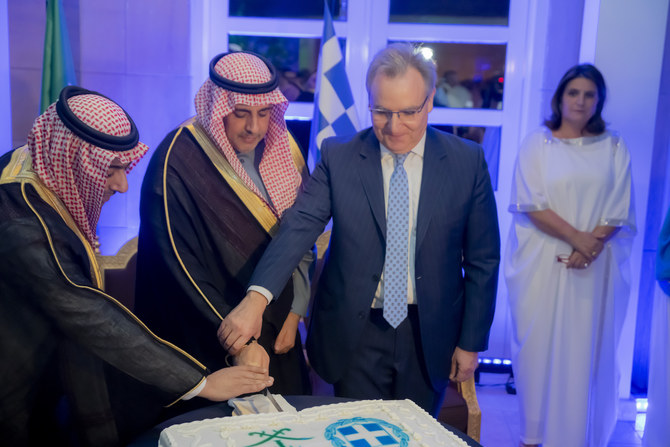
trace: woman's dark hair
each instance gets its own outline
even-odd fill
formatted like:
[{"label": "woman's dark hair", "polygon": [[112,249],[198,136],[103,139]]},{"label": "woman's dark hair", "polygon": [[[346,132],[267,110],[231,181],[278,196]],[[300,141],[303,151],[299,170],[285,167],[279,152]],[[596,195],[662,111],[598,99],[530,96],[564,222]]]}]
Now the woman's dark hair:
[{"label": "woman's dark hair", "polygon": [[592,134],[601,134],[607,126],[601,116],[602,111],[606,97],[606,87],[604,79],[599,70],[591,64],[579,64],[569,69],[564,75],[560,81],[554,94],[551,102],[552,116],[543,123],[551,130],[557,130],[560,126],[562,121],[561,102],[567,84],[574,79],[579,78],[585,78],[592,81],[596,85],[598,96],[598,101],[594,115],[589,120],[583,129]]}]

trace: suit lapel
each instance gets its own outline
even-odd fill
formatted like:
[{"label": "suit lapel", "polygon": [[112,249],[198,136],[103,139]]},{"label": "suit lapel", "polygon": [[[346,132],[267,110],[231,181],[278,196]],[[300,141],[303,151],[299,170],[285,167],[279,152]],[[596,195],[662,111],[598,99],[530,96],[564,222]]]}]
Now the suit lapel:
[{"label": "suit lapel", "polygon": [[384,237],[386,233],[386,222],[384,201],[383,184],[379,143],[374,135],[371,131],[366,138],[360,153],[359,173],[362,185],[369,202],[374,218]]},{"label": "suit lapel", "polygon": [[446,148],[439,144],[435,132],[428,126],[425,145],[421,186],[417,216],[417,224],[416,247],[418,249],[425,235],[435,208],[430,202],[440,196],[440,190],[445,183],[443,177],[448,174],[447,158],[447,153]]}]

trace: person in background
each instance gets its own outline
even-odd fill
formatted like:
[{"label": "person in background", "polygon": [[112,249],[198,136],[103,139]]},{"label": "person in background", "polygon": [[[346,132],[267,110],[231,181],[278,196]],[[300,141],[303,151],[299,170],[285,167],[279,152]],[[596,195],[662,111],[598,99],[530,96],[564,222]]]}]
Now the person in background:
[{"label": "person in background", "polygon": [[435,105],[453,108],[473,108],[473,102],[472,95],[469,90],[460,84],[458,80],[458,75],[456,71],[452,70],[447,70],[436,87],[435,100]]},{"label": "person in background", "polygon": [[[268,60],[253,53],[240,51],[217,55],[210,63],[209,77],[202,85],[195,97],[196,116],[168,134],[152,156],[142,184],[137,266],[136,312],[160,336],[192,352],[210,368],[221,368],[233,360],[219,342],[217,332],[222,320],[239,302],[255,266],[273,235],[284,212],[293,204],[301,184],[305,165],[299,148],[290,138],[284,118],[288,102],[278,88],[278,73]],[[265,311],[263,335],[255,341],[244,340],[264,351],[259,364],[268,366],[275,381],[270,391],[288,395],[311,394],[311,385],[298,331],[299,320],[306,312],[310,293],[308,271],[314,255],[306,248],[303,261],[293,276],[293,281],[282,290],[277,301]]]},{"label": "person in background", "polygon": [[224,319],[218,337],[233,352],[243,347],[248,339],[261,333],[261,317],[267,306],[271,308],[306,249],[312,246],[332,216],[332,233],[311,316],[307,342],[308,356],[318,375],[333,385],[337,396],[364,399],[411,399],[433,415],[438,412],[448,380],[464,381],[472,377],[478,362],[478,352],[486,349],[495,306],[500,244],[495,200],[483,152],[479,145],[430,128],[427,123],[435,92],[435,66],[410,45],[394,44],[380,51],[371,62],[366,78],[373,126],[355,135],[323,140],[321,159],[300,197],[282,220],[280,229],[256,267],[246,298]]},{"label": "person in background", "polygon": [[513,322],[513,366],[521,417],[521,445],[605,447],[616,422],[619,378],[616,355],[629,296],[629,255],[636,226],[632,189],[630,156],[624,140],[615,132],[607,129],[601,114],[606,97],[605,81],[594,65],[582,64],[570,68],[561,79],[551,101],[552,114],[545,126],[526,137],[521,146],[516,162],[509,210],[514,214],[504,265]]},{"label": "person in background", "polygon": [[300,86],[299,81],[295,72],[290,70],[282,70],[279,74],[279,80],[278,87],[281,92],[287,100],[287,101],[292,102],[297,101],[301,94],[302,90]]},{"label": "person in background", "polygon": [[63,89],[58,100],[35,120],[26,145],[0,157],[0,429],[3,446],[50,445],[111,446],[120,445],[122,440],[111,411],[110,394],[105,382],[105,364],[161,390],[164,404],[198,396],[217,401],[260,390],[273,383],[265,368],[242,366],[210,373],[201,363],[181,349],[157,337],[123,305],[100,290],[101,275],[95,256],[97,246],[96,227],[102,206],[116,193],[124,193],[128,187],[126,176],[149,148],[141,143],[134,122],[116,103],[95,92],[72,86]]}]

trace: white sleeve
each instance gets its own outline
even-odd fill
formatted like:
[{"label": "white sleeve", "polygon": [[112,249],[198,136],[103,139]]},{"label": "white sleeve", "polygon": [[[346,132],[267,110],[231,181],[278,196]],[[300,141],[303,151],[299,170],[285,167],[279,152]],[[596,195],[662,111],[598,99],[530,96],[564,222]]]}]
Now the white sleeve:
[{"label": "white sleeve", "polygon": [[636,224],[634,204],[634,198],[632,186],[631,163],[630,155],[624,140],[615,133],[612,137],[612,165],[614,172],[614,182],[612,191],[607,198],[599,224],[604,225],[618,227],[625,227],[633,233],[636,231]]},{"label": "white sleeve", "polygon": [[548,208],[543,178],[544,170],[544,145],[549,144],[548,133],[539,130],[527,136],[522,143],[516,160],[513,178],[509,211],[515,213],[523,213],[543,210]]},{"label": "white sleeve", "polygon": [[252,285],[248,287],[247,292],[251,291],[255,291],[259,293],[264,296],[267,300],[269,305],[271,303],[273,299],[273,295],[270,291],[265,288],[261,286]]},{"label": "white sleeve", "polygon": [[182,396],[181,400],[189,400],[199,395],[200,393],[204,388],[207,382],[206,376],[200,383],[197,387],[194,388],[183,396]]}]

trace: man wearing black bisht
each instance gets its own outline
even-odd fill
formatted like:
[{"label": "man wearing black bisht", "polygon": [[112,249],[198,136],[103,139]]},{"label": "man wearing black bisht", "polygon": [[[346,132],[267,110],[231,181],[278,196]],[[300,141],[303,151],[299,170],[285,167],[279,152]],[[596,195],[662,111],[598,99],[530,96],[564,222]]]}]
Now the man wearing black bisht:
[{"label": "man wearing black bisht", "polygon": [[[136,311],[157,334],[193,352],[212,369],[235,363],[218,341],[217,331],[222,320],[243,296],[255,266],[277,228],[282,214],[293,204],[302,181],[304,163],[300,150],[288,135],[284,118],[288,102],[279,90],[276,70],[267,60],[252,53],[237,52],[218,55],[210,64],[210,75],[195,96],[196,115],[166,136],[152,157],[142,185],[136,297]],[[280,297],[265,312],[262,334],[257,342],[266,352],[256,360],[262,365],[268,365],[275,382],[270,391],[283,394],[309,394],[311,390],[305,361],[297,329],[300,316],[305,314],[309,295],[307,271],[314,254],[309,252]]]},{"label": "man wearing black bisht", "polygon": [[[219,401],[264,388],[271,382],[263,368],[249,367],[228,368],[210,374],[200,362],[179,348],[157,337],[122,304],[100,290],[101,274],[95,256],[97,245],[96,228],[102,205],[118,192],[124,193],[128,187],[126,175],[147,151],[132,120],[117,104],[98,93],[72,86],[64,88],[58,100],[34,121],[27,144],[0,157],[0,444],[9,446],[68,445],[104,447],[122,445],[124,433],[112,411],[114,396],[105,381],[107,372],[113,371],[134,377],[142,387],[160,396],[158,402],[164,405],[197,396]],[[141,402],[145,394],[141,391],[131,399]]]}]

